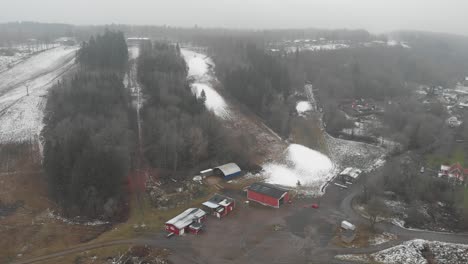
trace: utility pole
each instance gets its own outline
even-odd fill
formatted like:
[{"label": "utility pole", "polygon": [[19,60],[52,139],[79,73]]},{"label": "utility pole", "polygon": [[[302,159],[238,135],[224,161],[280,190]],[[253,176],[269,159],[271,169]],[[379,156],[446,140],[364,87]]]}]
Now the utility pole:
[{"label": "utility pole", "polygon": [[25,84],[27,92],[27,96],[29,96],[29,83]]}]

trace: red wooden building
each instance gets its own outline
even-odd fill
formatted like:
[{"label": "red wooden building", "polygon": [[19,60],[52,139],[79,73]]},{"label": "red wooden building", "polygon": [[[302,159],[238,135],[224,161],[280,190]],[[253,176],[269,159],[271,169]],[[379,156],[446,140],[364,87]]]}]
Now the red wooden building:
[{"label": "red wooden building", "polygon": [[224,217],[225,216],[233,210],[235,206],[235,200],[229,197],[218,194],[215,194],[215,195],[205,202],[203,204],[207,209],[210,213],[218,218]]},{"label": "red wooden building", "polygon": [[206,217],[206,212],[200,209],[196,208],[190,208],[165,223],[165,228],[168,232],[173,233],[177,235],[182,235],[188,232],[195,234],[199,234],[197,233],[203,228],[202,222]]},{"label": "red wooden building", "polygon": [[247,196],[248,200],[257,202],[264,205],[273,207],[278,208],[283,204],[289,201],[289,195],[288,190],[279,187],[271,184],[263,183],[255,183],[248,187],[247,192]]}]

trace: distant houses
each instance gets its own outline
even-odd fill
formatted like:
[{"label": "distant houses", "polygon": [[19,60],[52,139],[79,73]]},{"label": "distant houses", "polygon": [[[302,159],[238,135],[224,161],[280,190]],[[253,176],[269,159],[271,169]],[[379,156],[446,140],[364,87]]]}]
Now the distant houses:
[{"label": "distant houses", "polygon": [[455,116],[453,116],[449,117],[446,121],[446,124],[450,127],[452,128],[456,128],[460,126],[462,123],[462,121],[458,120],[459,119]]},{"label": "distant houses", "polygon": [[464,168],[458,163],[456,163],[452,165],[442,165],[438,174],[438,177],[445,178],[450,180],[454,180],[454,182],[459,183],[467,182],[465,181],[468,180],[468,168]]},{"label": "distant houses", "polygon": [[54,40],[54,43],[65,46],[71,46],[76,45],[77,42],[75,38],[73,37],[61,37]]}]

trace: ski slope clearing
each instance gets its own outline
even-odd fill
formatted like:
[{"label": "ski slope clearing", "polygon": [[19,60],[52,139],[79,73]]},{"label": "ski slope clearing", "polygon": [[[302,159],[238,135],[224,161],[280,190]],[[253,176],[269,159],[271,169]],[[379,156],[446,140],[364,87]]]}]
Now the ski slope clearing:
[{"label": "ski slope clearing", "polygon": [[[19,142],[37,138],[43,126],[43,113],[45,106],[48,89],[52,87],[53,83],[73,66],[76,48],[74,47],[59,47],[41,53],[34,56],[6,71],[0,73],[0,142]],[[25,94],[27,89],[29,90],[29,95]]]},{"label": "ski slope clearing", "polygon": [[296,109],[297,113],[301,116],[304,116],[306,112],[310,111],[312,110],[312,106],[310,102],[306,101],[298,101],[296,105]]},{"label": "ski slope clearing", "polygon": [[341,260],[358,261],[362,263],[367,263],[402,264],[410,263],[415,264],[423,264],[428,263],[427,259],[424,256],[424,251],[433,255],[433,263],[440,263],[463,264],[468,263],[468,245],[460,244],[447,243],[435,241],[428,241],[419,239],[415,239],[393,247],[368,255],[339,255],[335,257]]},{"label": "ski slope clearing", "polygon": [[30,80],[37,78],[42,75],[49,73],[54,70],[61,67],[63,64],[64,60],[69,60],[74,57],[76,48],[59,47],[46,51],[42,52],[30,58],[10,69],[1,73],[0,76],[1,83],[0,84],[0,96],[2,96],[11,89]]},{"label": "ski slope clearing", "polygon": [[204,91],[206,97],[205,106],[219,117],[226,119],[230,118],[231,114],[229,108],[224,99],[213,87],[213,85],[216,81],[213,70],[214,64],[212,60],[203,54],[186,49],[181,49],[181,52],[188,66],[188,78],[194,80],[192,84],[192,93],[198,97],[201,96],[202,91]]},{"label": "ski slope clearing", "polygon": [[263,169],[265,170],[266,182],[286,186],[295,187],[299,181],[302,186],[307,186],[312,195],[320,195],[320,187],[332,177],[336,173],[335,166],[331,160],[326,156],[319,152],[298,144],[290,144],[286,150],[283,157],[280,161],[264,164]]},{"label": "ski slope clearing", "polygon": [[201,83],[193,83],[191,89],[192,87],[192,93],[196,95],[198,99],[201,97],[202,91],[204,91],[206,98],[205,104],[208,109],[212,111],[218,116],[224,118],[229,118],[230,114],[227,109],[228,107],[226,103],[219,93],[207,84]]}]

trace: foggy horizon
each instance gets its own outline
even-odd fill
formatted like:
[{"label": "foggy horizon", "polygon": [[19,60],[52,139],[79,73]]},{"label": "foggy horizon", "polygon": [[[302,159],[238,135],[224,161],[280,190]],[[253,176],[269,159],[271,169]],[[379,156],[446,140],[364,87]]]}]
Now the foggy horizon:
[{"label": "foggy horizon", "polygon": [[103,0],[98,2],[87,0],[76,2],[65,0],[49,0],[39,1],[18,0],[16,1],[3,1],[3,8],[10,11],[0,17],[0,22],[32,21],[37,22],[74,24],[79,25],[123,24],[134,25],[150,25],[178,27],[192,27],[260,30],[267,29],[303,29],[308,28],[331,29],[363,29],[373,33],[386,33],[398,30],[412,30],[449,33],[464,35],[468,35],[468,30],[465,26],[467,21],[465,12],[468,8],[468,3],[455,0],[417,0],[409,2],[401,0],[397,0],[390,2],[382,0],[360,0],[356,1],[342,0],[333,0],[325,2],[297,0],[285,2],[277,0],[253,0],[243,3],[231,0],[202,0],[198,1],[176,0],[170,2],[160,1],[134,0]]}]

